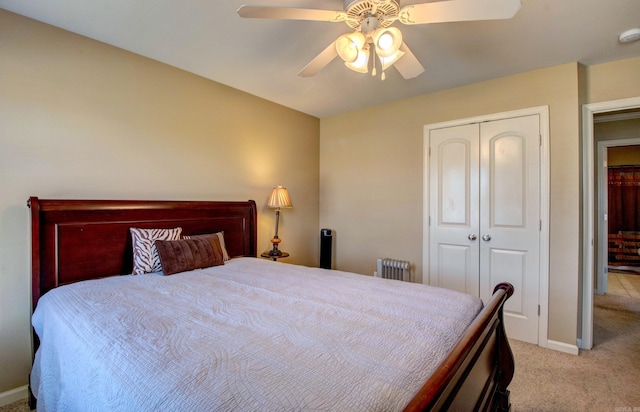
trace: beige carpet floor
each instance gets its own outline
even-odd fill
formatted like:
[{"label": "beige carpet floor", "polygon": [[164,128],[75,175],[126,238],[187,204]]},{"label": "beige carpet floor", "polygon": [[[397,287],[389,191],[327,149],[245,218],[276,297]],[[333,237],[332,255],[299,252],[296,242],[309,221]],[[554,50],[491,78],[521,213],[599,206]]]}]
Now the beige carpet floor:
[{"label": "beige carpet floor", "polygon": [[596,296],[594,300],[594,348],[589,351],[580,351],[580,355],[576,356],[541,348],[537,346],[517,341],[512,341],[516,369],[513,382],[510,386],[512,407],[512,411],[587,411],[640,412],[640,299],[611,295]]},{"label": "beige carpet floor", "polygon": [[[611,295],[595,296],[594,303],[594,348],[589,351],[581,351],[579,356],[570,355],[514,340],[511,343],[514,354],[516,368],[514,378],[510,386],[512,408],[513,412],[524,411],[539,411],[566,412],[583,411],[640,412],[640,299]],[[25,412],[29,410],[26,399],[0,408],[0,412]]]},{"label": "beige carpet floor", "polygon": [[28,402],[25,398],[25,400],[19,401],[0,407],[0,412],[28,412],[29,410]]}]

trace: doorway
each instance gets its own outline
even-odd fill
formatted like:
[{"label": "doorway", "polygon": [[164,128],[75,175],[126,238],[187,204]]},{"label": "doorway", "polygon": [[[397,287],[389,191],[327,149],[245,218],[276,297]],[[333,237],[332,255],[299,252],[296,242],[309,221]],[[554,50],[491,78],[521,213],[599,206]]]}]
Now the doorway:
[{"label": "doorway", "polygon": [[[640,97],[598,103],[585,104],[582,109],[583,149],[583,215],[582,264],[583,268],[582,275],[582,311],[581,334],[577,345],[582,349],[591,349],[593,345],[593,297],[596,286],[597,274],[597,254],[602,248],[598,246],[596,230],[599,219],[597,213],[595,171],[596,166],[594,122],[594,115],[623,111],[635,111],[640,110]],[[601,256],[599,261],[603,261]]]},{"label": "doorway", "polygon": [[[594,137],[597,142],[597,182],[597,245],[595,294],[610,293],[629,296],[634,295],[636,281],[640,281],[640,276],[628,277],[632,274],[640,275],[640,190],[640,111],[626,113],[626,118],[621,119],[615,115],[594,117],[595,125]],[[613,136],[621,139],[610,140]]]}]

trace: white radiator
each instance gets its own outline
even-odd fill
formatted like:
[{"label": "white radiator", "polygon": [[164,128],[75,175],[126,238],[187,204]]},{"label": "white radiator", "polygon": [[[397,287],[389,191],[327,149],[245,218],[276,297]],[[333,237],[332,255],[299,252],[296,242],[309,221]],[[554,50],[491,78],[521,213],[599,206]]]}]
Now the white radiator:
[{"label": "white radiator", "polygon": [[391,259],[385,258],[377,259],[377,270],[374,276],[390,279],[400,280],[405,281],[411,281],[410,266],[410,262],[402,260]]}]

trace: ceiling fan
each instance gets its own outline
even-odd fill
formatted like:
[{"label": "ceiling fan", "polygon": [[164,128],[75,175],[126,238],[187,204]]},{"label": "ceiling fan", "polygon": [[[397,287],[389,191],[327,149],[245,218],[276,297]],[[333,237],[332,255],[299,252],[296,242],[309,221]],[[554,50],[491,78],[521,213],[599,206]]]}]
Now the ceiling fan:
[{"label": "ceiling fan", "polygon": [[239,16],[245,18],[257,18],[338,22],[344,22],[354,30],[339,37],[302,69],[297,75],[304,77],[315,75],[339,55],[349,69],[367,74],[371,65],[372,75],[376,76],[376,68],[378,64],[382,72],[381,79],[385,78],[384,70],[393,65],[405,79],[411,79],[423,73],[425,69],[408,47],[402,40],[400,29],[390,26],[396,21],[409,25],[461,21],[508,19],[513,17],[521,6],[521,0],[449,0],[410,5],[400,7],[397,0],[344,0],[344,11],[262,6],[241,6],[237,11]]}]

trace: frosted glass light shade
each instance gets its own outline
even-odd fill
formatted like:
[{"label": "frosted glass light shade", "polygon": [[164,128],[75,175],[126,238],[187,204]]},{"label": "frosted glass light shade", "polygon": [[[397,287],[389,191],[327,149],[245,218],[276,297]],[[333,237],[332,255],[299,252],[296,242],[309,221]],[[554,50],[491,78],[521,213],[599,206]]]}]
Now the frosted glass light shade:
[{"label": "frosted glass light shade", "polygon": [[335,42],[337,54],[341,57],[343,61],[351,63],[355,62],[361,49],[362,49],[365,43],[365,39],[364,35],[360,32],[352,32],[354,33],[345,34],[339,37]]},{"label": "frosted glass light shade", "polygon": [[381,57],[389,57],[393,55],[398,51],[402,44],[402,35],[399,29],[395,27],[390,27],[382,29],[377,29],[372,36],[374,45],[376,49],[376,53]]},{"label": "frosted glass light shade", "polygon": [[367,48],[359,51],[357,59],[353,62],[345,62],[345,65],[350,69],[357,72],[362,73],[368,73],[369,50]]},{"label": "frosted glass light shade", "polygon": [[268,207],[275,208],[291,208],[292,205],[287,189],[280,185],[273,188],[271,195],[268,202]]},{"label": "frosted glass light shade", "polygon": [[388,57],[384,57],[380,56],[379,57],[381,63],[381,67],[383,71],[390,67],[402,57],[405,53],[402,51],[398,50],[396,53]]}]

